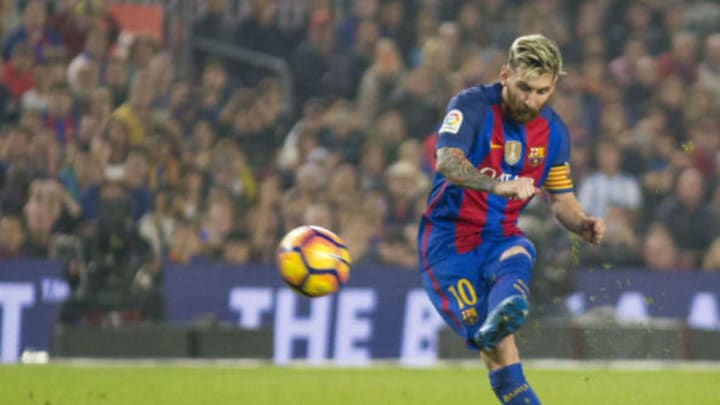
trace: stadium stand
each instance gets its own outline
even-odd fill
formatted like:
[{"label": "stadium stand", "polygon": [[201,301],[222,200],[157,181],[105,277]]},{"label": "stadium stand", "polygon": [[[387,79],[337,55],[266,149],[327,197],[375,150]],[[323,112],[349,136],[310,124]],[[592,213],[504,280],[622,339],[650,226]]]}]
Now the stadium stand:
[{"label": "stadium stand", "polygon": [[[560,82],[552,104],[568,124],[573,143],[572,175],[585,208],[607,218],[607,239],[599,247],[580,246],[552,222],[541,199],[536,199],[519,221],[540,251],[533,289],[539,316],[570,316],[565,300],[576,288],[575,268],[612,272],[630,268],[649,273],[711,274],[720,270],[720,22],[720,6],[713,2],[621,1],[356,0],[58,1],[29,0],[0,3],[3,66],[0,88],[0,282],[15,263],[37,259],[59,262],[69,290],[58,319],[64,325],[90,326],[165,322],[168,318],[164,280],[172,266],[272,265],[277,241],[286,231],[309,221],[321,221],[347,240],[356,268],[413,269],[417,266],[416,227],[433,168],[434,129],[449,97],[463,87],[496,79],[510,40],[521,33],[542,32],[557,41],[568,60],[568,74]],[[707,340],[704,334],[680,330],[682,337],[666,335],[677,357],[701,356],[707,345],[689,351],[676,339]],[[572,348],[556,356],[596,355],[606,349],[575,335]]]}]

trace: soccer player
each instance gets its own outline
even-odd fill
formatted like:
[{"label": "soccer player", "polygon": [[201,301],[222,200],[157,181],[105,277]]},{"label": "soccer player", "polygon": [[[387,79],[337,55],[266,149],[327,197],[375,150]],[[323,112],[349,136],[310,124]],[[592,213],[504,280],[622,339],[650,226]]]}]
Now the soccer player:
[{"label": "soccer player", "polygon": [[548,192],[552,212],[562,225],[588,242],[598,244],[603,237],[605,226],[602,219],[586,216],[573,194],[573,185],[569,175],[570,140],[566,126],[558,115],[547,105],[559,78],[564,73],[561,53],[554,43],[541,34],[518,37],[511,45],[506,63],[501,70],[499,83],[477,86],[462,91],[449,102],[446,115],[438,132],[436,151],[436,171],[431,192],[419,228],[418,243],[423,284],[432,302],[449,326],[466,340],[468,347],[481,351],[481,356],[489,371],[490,384],[502,404],[540,404],[539,400],[524,377],[513,333],[522,326],[527,316],[531,269],[535,260],[535,249],[516,224],[519,213],[542,188]]}]

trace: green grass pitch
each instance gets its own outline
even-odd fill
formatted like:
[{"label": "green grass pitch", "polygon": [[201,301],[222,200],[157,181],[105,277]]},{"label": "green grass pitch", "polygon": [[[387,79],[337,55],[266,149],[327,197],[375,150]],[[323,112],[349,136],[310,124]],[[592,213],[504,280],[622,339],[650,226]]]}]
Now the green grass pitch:
[{"label": "green grass pitch", "polygon": [[[422,369],[391,367],[347,368],[252,367],[182,366],[160,365],[78,367],[62,365],[0,367],[0,404],[9,405],[31,404],[48,405],[91,405],[99,404],[136,405],[151,404],[155,405],[284,404],[341,404],[385,405],[394,404],[497,404],[483,370],[479,368],[445,367]],[[720,370],[692,370],[666,369],[650,371],[625,371],[590,369],[566,370],[529,369],[525,372],[544,404],[556,405],[569,404],[591,405],[636,404],[720,404]]]}]

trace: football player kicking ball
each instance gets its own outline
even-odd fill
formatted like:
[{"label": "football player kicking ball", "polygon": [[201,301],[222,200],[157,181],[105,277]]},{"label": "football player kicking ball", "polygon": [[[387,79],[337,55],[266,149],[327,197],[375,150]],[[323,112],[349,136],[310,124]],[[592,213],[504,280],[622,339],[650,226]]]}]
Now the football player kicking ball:
[{"label": "football player kicking ball", "polygon": [[570,140],[566,126],[561,119],[547,104],[563,71],[562,55],[554,43],[542,35],[530,35],[517,38],[510,47],[508,58],[500,73],[500,83],[467,88],[450,101],[445,118],[438,132],[436,151],[437,160],[436,171],[426,209],[421,218],[418,239],[421,269],[424,286],[433,304],[447,323],[466,340],[468,347],[478,350],[489,371],[490,384],[502,404],[540,404],[539,400],[525,379],[513,334],[523,325],[527,316],[531,269],[536,256],[535,249],[516,224],[519,213],[542,188],[548,192],[552,211],[561,224],[587,241],[598,244],[606,229],[602,219],[585,216],[575,197],[569,173]]}]

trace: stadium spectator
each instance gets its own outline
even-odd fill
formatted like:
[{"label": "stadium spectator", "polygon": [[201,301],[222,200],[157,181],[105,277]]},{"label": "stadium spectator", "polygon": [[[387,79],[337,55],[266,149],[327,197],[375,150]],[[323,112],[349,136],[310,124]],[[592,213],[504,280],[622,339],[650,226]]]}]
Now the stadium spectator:
[{"label": "stadium spectator", "polygon": [[131,219],[136,222],[146,213],[152,209],[153,201],[153,192],[149,185],[149,157],[147,151],[141,148],[137,148],[129,151],[123,167],[121,179],[124,186],[129,194],[131,210]]},{"label": "stadium spectator", "polygon": [[308,205],[303,214],[303,222],[301,223],[316,225],[328,229],[336,229],[337,220],[336,217],[328,204],[323,202],[318,202]]},{"label": "stadium spectator", "polygon": [[162,189],[157,192],[154,197],[154,203],[152,211],[145,213],[140,219],[138,225],[139,234],[150,244],[156,257],[166,257],[170,249],[172,238],[176,225],[175,213],[173,210],[173,201],[174,195],[170,189]]},{"label": "stadium spectator", "polygon": [[21,110],[26,111],[33,110],[41,112],[41,113],[47,111],[49,103],[49,97],[50,89],[52,84],[50,79],[48,66],[40,64],[34,66],[32,73],[32,87],[22,94],[20,105]]},{"label": "stadium spectator", "polygon": [[628,209],[634,212],[640,209],[642,202],[641,190],[637,179],[621,171],[621,151],[616,143],[603,138],[597,143],[595,151],[597,170],[581,182],[578,193],[578,199],[583,208],[591,215],[603,218],[608,218],[608,209],[612,205]]},{"label": "stadium spectator", "polygon": [[319,145],[330,153],[336,155],[339,159],[355,164],[360,160],[359,151],[366,137],[361,128],[361,124],[358,119],[354,107],[351,102],[344,100],[340,100],[331,104],[325,112],[323,119],[323,123],[318,134]]},{"label": "stadium spectator", "polygon": [[20,216],[11,214],[5,214],[0,217],[0,260],[20,259],[24,257],[23,245],[24,243],[24,232],[22,219]]},{"label": "stadium spectator", "polygon": [[699,170],[692,168],[682,170],[676,180],[674,193],[666,198],[659,206],[655,215],[655,221],[665,224],[677,242],[680,265],[687,269],[698,268],[703,254],[717,235],[717,219],[703,200],[705,193],[705,182]]},{"label": "stadium spectator", "polygon": [[160,46],[156,38],[148,34],[141,33],[134,36],[127,52],[127,58],[129,79],[133,80],[137,73],[148,67],[151,59],[159,50]]},{"label": "stadium spectator", "polygon": [[99,187],[104,176],[103,168],[100,163],[93,158],[90,154],[84,151],[76,151],[72,158],[66,164],[61,170],[59,174],[59,180],[77,204],[79,204],[83,219],[94,220],[97,215],[97,202],[99,191]]},{"label": "stadium spectator", "polygon": [[384,149],[384,145],[376,140],[370,140],[363,145],[363,150],[359,166],[359,173],[361,188],[364,190],[373,190],[382,188],[384,184],[384,172],[387,160],[386,153]]},{"label": "stadium spectator", "polygon": [[225,245],[223,249],[222,261],[236,266],[245,265],[251,262],[251,251],[247,232],[236,230],[228,234]]},{"label": "stadium spectator", "polygon": [[417,210],[418,205],[417,201],[429,187],[429,181],[424,174],[409,162],[401,161],[394,163],[386,170],[385,179],[388,205],[388,209],[386,213],[385,224],[390,227],[400,227],[411,224],[421,214]]},{"label": "stadium spectator", "polygon": [[27,230],[25,243],[23,248],[29,257],[40,258],[47,258],[48,256],[53,237],[53,229],[61,215],[62,205],[62,197],[59,190],[52,181],[38,179],[33,181],[30,186],[30,191],[28,201],[25,205],[23,211]]},{"label": "stadium spectator", "polygon": [[398,269],[413,271],[413,265],[417,265],[417,253],[413,247],[415,244],[415,234],[408,235],[403,226],[394,226],[387,229],[383,237],[379,242],[377,249],[378,257],[378,263],[384,265],[391,266]]},{"label": "stadium spectator", "polygon": [[[402,116],[403,120],[402,124],[407,129],[401,129],[400,142],[405,135],[415,139],[423,139],[428,133],[428,129],[433,127],[439,118],[436,96],[432,95],[437,93],[438,89],[434,89],[429,78],[435,75],[419,67],[409,73],[405,82],[391,95],[383,112],[378,117],[377,121],[379,125],[388,111],[397,110]],[[438,86],[446,86],[446,83]]]},{"label": "stadium spectator", "polygon": [[92,76],[88,78],[92,84],[85,86],[88,93],[92,91],[99,83],[103,83],[107,65],[109,51],[108,47],[107,30],[100,28],[95,28],[88,32],[82,52],[78,53],[70,62],[67,69],[67,81],[73,90],[77,91],[83,87],[83,73],[87,74],[85,70],[92,69]]},{"label": "stadium spectator", "polygon": [[701,268],[706,271],[710,271],[715,272],[720,271],[720,239],[715,239],[711,244],[703,258]]},{"label": "stadium spectator", "polygon": [[223,107],[230,102],[240,104],[247,101],[247,98],[240,98],[238,92],[234,94],[232,99],[228,100],[230,93],[228,86],[227,70],[224,65],[218,62],[213,62],[205,65],[199,86],[196,90],[196,100],[199,100],[198,118],[206,120],[215,125],[219,124],[220,115]]},{"label": "stadium spectator", "polygon": [[129,70],[127,62],[124,58],[117,56],[111,56],[108,62],[107,69],[105,73],[105,85],[111,96],[111,104],[113,108],[118,107],[126,101],[129,92],[128,83],[130,83],[128,70]]},{"label": "stadium spectator", "polygon": [[170,263],[179,264],[184,264],[201,263],[205,261],[202,258],[201,243],[198,236],[197,228],[191,221],[179,221],[174,230],[166,260]]},{"label": "stadium spectator", "polygon": [[720,106],[720,33],[715,33],[710,35],[705,39],[704,50],[702,61],[699,66],[699,76],[698,81],[701,86],[709,91],[713,94],[715,107]]},{"label": "stadium spectator", "polygon": [[410,65],[410,50],[413,49],[416,42],[413,30],[413,25],[405,23],[406,19],[414,18],[407,8],[410,3],[402,0],[387,0],[380,3],[379,19],[381,35],[385,38],[391,39],[397,46],[400,51],[400,56],[405,65]]},{"label": "stadium spectator", "polygon": [[0,3],[0,38],[4,38],[7,34],[9,30],[19,25],[20,20],[19,9],[17,2],[10,0],[2,0]]},{"label": "stadium spectator", "polygon": [[292,54],[290,61],[290,66],[294,76],[294,89],[297,101],[301,106],[308,99],[319,97],[324,97],[332,95],[334,89],[331,88],[332,80],[329,76],[331,71],[332,55],[334,43],[333,18],[328,10],[319,10],[314,12],[311,18],[306,39],[298,45]]},{"label": "stadium spectator", "polygon": [[18,43],[13,49],[10,58],[3,64],[2,79],[4,87],[9,91],[16,103],[19,102],[24,93],[30,90],[33,86],[33,59],[32,48],[26,43]]},{"label": "stadium spectator", "polygon": [[695,33],[688,31],[682,31],[674,34],[671,40],[671,46],[670,50],[659,55],[657,59],[658,68],[658,72],[660,79],[664,79],[672,75],[676,75],[686,84],[694,83],[697,78],[698,62],[698,41]]},{"label": "stadium spectator", "polygon": [[376,21],[379,9],[379,0],[355,0],[353,4],[352,12],[347,13],[344,17],[339,20],[336,25],[336,44],[340,50],[350,49],[354,46],[360,46],[362,29],[360,27],[364,22],[371,21]]},{"label": "stadium spectator", "polygon": [[166,110],[169,105],[172,84],[175,80],[175,71],[171,56],[168,52],[159,52],[152,57],[148,65],[147,70],[154,84],[155,92],[153,102],[153,106],[156,110],[156,114],[161,113],[166,118],[167,114]]},{"label": "stadium spectator", "polygon": [[293,43],[292,39],[278,26],[277,13],[277,5],[275,1],[267,0],[252,0],[248,2],[250,8],[249,13],[239,24],[236,31],[233,35],[235,44],[273,56],[281,58],[287,58],[293,50],[289,48]]},{"label": "stadium spectator", "polygon": [[22,24],[9,32],[5,38],[2,50],[2,55],[4,60],[9,60],[15,47],[22,43],[27,43],[33,51],[33,62],[38,63],[44,61],[48,53],[54,48],[59,48],[63,46],[62,38],[53,30],[47,27],[47,6],[45,0],[28,0],[25,5],[22,14]]},{"label": "stadium spectator", "polygon": [[42,114],[42,119],[44,127],[51,132],[59,145],[64,148],[74,142],[75,133],[77,129],[77,123],[75,115],[73,113],[73,104],[74,100],[71,90],[65,85],[55,85],[50,88],[48,96],[48,110]]},{"label": "stadium spectator", "polygon": [[[331,67],[332,87],[341,97],[352,100],[357,97],[358,90],[363,74],[372,62],[375,48],[380,36],[379,27],[377,21],[373,19],[366,18],[358,21],[351,46],[344,51],[337,51]],[[342,45],[337,44],[338,39],[336,39],[336,46],[341,49]],[[369,0],[372,2],[378,2],[375,0]]]},{"label": "stadium spectator", "polygon": [[281,185],[279,176],[271,175],[261,181],[259,187],[259,197],[257,205],[249,210],[246,217],[248,227],[251,231],[250,241],[251,240],[252,257],[256,260],[263,262],[267,262],[273,260],[277,240],[283,234],[285,218],[276,214],[282,211],[283,199]]},{"label": "stadium spectator", "polygon": [[356,101],[358,110],[365,120],[365,125],[370,126],[380,111],[381,107],[385,105],[398,84],[404,81],[405,72],[404,63],[399,52],[396,43],[389,39],[380,39],[376,46],[373,62],[363,75],[360,84],[358,91],[358,96]]},{"label": "stadium spectator", "polygon": [[[194,38],[216,40],[220,41],[229,39],[231,36],[231,23],[228,18],[227,14],[228,8],[228,0],[208,0],[205,5],[204,13],[195,20],[192,25],[192,34]],[[201,69],[205,66],[208,56],[207,52],[196,50],[193,53],[193,57],[196,64],[195,67]]]},{"label": "stadium spectator", "polygon": [[151,107],[154,96],[154,87],[151,76],[146,72],[141,72],[136,74],[132,82],[128,99],[112,112],[112,116],[124,124],[129,130],[129,136],[130,144],[134,146],[139,146],[144,142],[152,117],[152,111]]},{"label": "stadium spectator", "polygon": [[[54,15],[50,18],[48,26],[60,35],[69,57],[73,58],[81,53],[86,44],[87,37],[94,29],[102,29],[105,33],[104,39],[107,46],[114,44],[120,33],[119,24],[108,10],[104,0],[72,1],[59,2]],[[64,8],[63,3],[68,3]]]},{"label": "stadium spectator", "polygon": [[360,266],[377,264],[377,253],[373,244],[377,237],[375,225],[368,221],[368,216],[361,211],[355,211],[355,214],[344,221],[339,229],[339,234],[345,242],[352,260],[354,268],[359,268]]},{"label": "stadium spectator", "polygon": [[675,239],[668,228],[661,224],[657,223],[652,223],[648,229],[643,244],[643,253],[644,265],[651,270],[672,272],[687,269],[682,267]]},{"label": "stadium spectator", "polygon": [[335,215],[339,225],[349,221],[354,214],[354,209],[360,196],[359,184],[357,167],[351,164],[343,163],[334,168],[328,183],[327,192],[327,201]]}]

